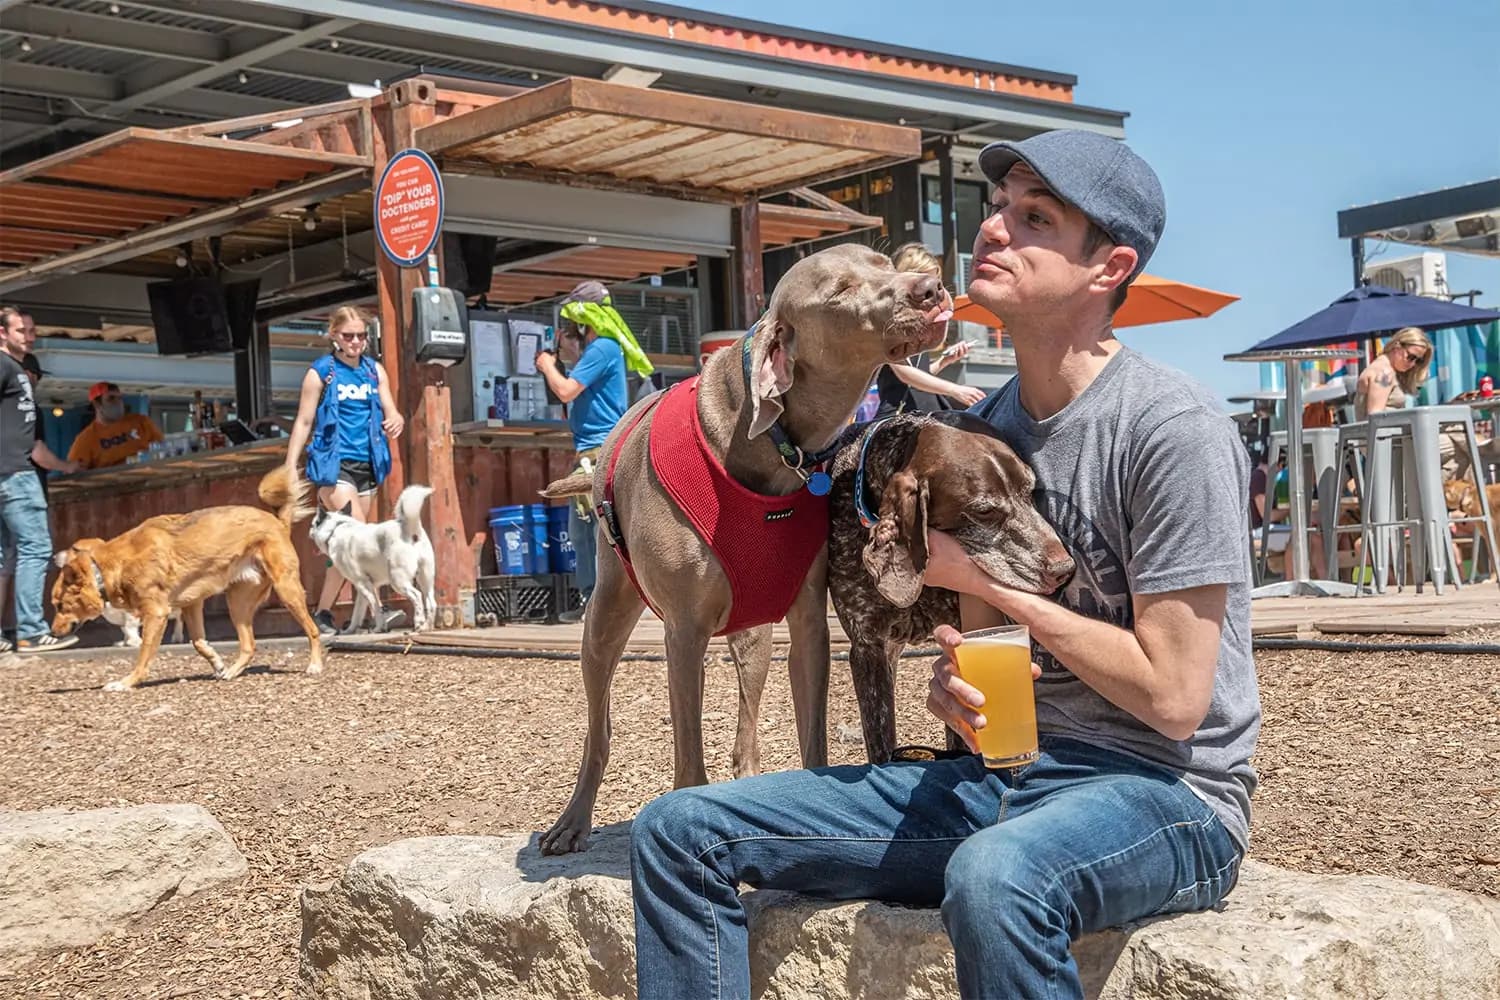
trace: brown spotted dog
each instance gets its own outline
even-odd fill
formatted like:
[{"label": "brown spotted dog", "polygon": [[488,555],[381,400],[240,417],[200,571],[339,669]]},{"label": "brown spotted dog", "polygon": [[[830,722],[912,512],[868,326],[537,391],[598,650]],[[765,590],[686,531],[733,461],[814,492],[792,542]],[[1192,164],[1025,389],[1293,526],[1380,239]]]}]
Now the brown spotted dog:
[{"label": "brown spotted dog", "polygon": [[938,624],[959,625],[958,594],[923,585],[929,529],[948,531],[984,572],[1006,586],[1037,593],[1052,594],[1072,577],[1073,563],[1055,532],[1033,505],[1034,474],[984,419],[957,411],[926,415],[903,414],[858,428],[834,459],[828,569],[830,594],[838,617],[851,642],[850,663],[869,761],[888,761],[895,747],[894,682],[897,659],[906,644],[926,641]]}]

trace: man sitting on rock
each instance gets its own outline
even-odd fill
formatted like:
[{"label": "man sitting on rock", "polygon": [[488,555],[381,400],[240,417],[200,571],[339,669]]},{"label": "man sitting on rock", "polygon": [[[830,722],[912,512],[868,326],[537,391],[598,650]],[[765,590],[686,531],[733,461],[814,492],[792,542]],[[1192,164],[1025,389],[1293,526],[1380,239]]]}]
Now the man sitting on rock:
[{"label": "man sitting on rock", "polygon": [[[1206,390],[1119,344],[1111,320],[1165,227],[1164,198],[1155,173],[1125,145],[1092,133],[1061,131],[986,147],[978,162],[996,188],[974,249],[970,297],[1002,319],[1015,348],[1019,376],[976,408],[1036,470],[1036,500],[1079,568],[1056,601],[1005,588],[977,569],[951,537],[932,531],[926,583],[960,591],[962,626],[982,629],[1006,616],[1031,628],[1040,758],[1017,770],[988,770],[978,756],[776,773],[666,794],[643,808],[632,829],[632,862],[639,995],[656,1000],[749,996],[748,926],[738,886],[788,889],[827,899],[873,898],[942,908],[963,997],[1081,999],[1083,986],[1069,944],[1083,934],[1149,916],[1211,907],[1234,886],[1246,847],[1260,706],[1250,647],[1249,557],[1244,532],[1249,462],[1234,428]],[[927,707],[972,747],[985,720],[982,695],[960,679],[951,661],[960,634],[943,625],[936,636],[948,654],[934,664]]]}]

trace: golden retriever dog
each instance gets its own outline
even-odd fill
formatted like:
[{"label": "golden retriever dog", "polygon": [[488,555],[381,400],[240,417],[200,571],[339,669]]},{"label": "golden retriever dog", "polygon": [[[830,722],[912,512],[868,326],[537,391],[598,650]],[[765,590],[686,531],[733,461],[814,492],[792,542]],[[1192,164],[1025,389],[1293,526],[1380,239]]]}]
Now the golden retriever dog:
[{"label": "golden retriever dog", "polygon": [[[1479,494],[1473,479],[1464,478],[1444,481],[1444,492],[1446,504],[1450,516],[1481,518],[1483,513]],[[1490,526],[1500,537],[1500,482],[1485,485],[1485,494],[1490,510]],[[1476,541],[1485,536],[1477,522],[1467,529],[1476,535]],[[1454,530],[1463,530],[1464,526],[1459,525]]]},{"label": "golden retriever dog", "polygon": [[[306,501],[309,484],[286,468],[277,468],[260,480],[258,496],[274,513],[248,506],[220,506],[189,513],[155,516],[112,540],[82,539],[55,557],[62,570],[53,587],[54,634],[65,635],[78,624],[102,615],[106,602],[142,619],[142,640],[132,673],[106,685],[105,690],[124,691],[141,684],[160,645],[168,618],[180,609],[191,643],[222,681],[235,678],[247,667],[254,653],[253,615],[273,589],[304,631],[311,647],[307,672],[314,675],[322,670],[322,648],[299,577],[299,561],[291,540],[290,527],[313,513]],[[224,593],[239,640],[239,654],[228,667],[204,638],[203,600]]]}]

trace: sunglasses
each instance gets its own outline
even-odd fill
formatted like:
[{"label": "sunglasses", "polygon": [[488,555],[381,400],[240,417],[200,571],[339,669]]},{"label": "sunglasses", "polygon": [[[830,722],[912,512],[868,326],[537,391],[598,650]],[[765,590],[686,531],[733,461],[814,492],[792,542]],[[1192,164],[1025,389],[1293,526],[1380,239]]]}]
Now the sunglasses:
[{"label": "sunglasses", "polygon": [[1399,348],[1409,360],[1416,364],[1420,364],[1426,360],[1427,356],[1425,351],[1416,350],[1407,346],[1403,345]]},{"label": "sunglasses", "polygon": [[363,340],[367,340],[369,336],[368,331],[363,331],[351,332],[340,332],[335,335],[346,341]]}]

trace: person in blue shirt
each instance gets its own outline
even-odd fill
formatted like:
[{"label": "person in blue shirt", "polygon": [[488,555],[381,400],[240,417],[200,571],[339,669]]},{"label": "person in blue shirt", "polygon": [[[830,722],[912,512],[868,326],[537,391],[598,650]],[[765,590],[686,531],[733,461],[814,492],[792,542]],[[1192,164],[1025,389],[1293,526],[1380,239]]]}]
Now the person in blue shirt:
[{"label": "person in blue shirt", "polygon": [[[316,486],[319,503],[325,510],[338,511],[349,505],[351,515],[362,523],[369,519],[376,490],[390,472],[391,446],[404,429],[383,366],[365,354],[369,336],[369,321],[359,309],[347,306],[334,310],[328,326],[332,352],[313,361],[303,380],[297,416],[292,426],[285,465],[295,472],[298,459],[306,448],[306,478]],[[346,581],[330,562],[314,615],[323,635],[337,634],[331,609]]]},{"label": "person in blue shirt", "polygon": [[[568,406],[568,420],[580,469],[591,471],[600,446],[628,409],[627,358],[637,356],[636,365],[644,364],[648,375],[651,368],[618,313],[610,306],[608,292],[600,282],[586,281],[577,286],[563,302],[556,352],[544,350],[537,354],[536,365],[553,395]],[[579,621],[595,586],[597,543],[588,497],[570,507],[569,534],[577,559],[575,578],[584,605],[558,615],[561,622]]]}]

